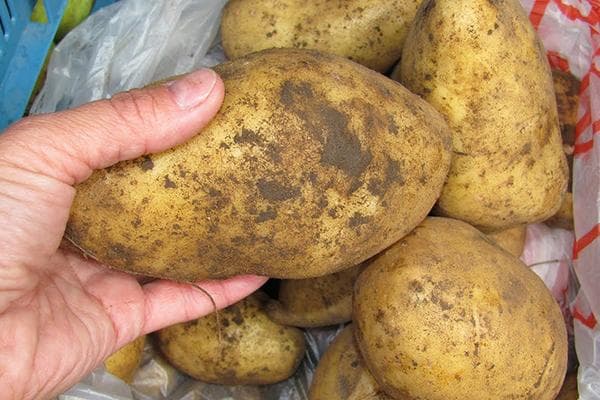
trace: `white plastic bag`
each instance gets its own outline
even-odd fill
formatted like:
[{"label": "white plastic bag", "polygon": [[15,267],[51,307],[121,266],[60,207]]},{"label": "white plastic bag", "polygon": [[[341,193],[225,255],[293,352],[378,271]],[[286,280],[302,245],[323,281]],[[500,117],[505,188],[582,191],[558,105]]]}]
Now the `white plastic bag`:
[{"label": "white plastic bag", "polygon": [[224,56],[217,46],[207,55],[217,36],[221,10],[227,0],[163,0],[159,1],[137,0],[122,0],[93,14],[61,41],[54,51],[48,69],[47,78],[44,87],[32,106],[31,113],[45,113],[74,107],[90,101],[109,97],[118,92],[143,86],[149,83],[175,75],[185,73],[204,66],[210,67],[224,61]]}]

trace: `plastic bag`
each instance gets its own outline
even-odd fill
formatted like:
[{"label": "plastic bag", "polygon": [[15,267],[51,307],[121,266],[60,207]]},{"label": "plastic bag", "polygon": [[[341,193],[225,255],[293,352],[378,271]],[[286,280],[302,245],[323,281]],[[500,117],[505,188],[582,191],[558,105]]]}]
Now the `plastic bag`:
[{"label": "plastic bag", "polygon": [[93,14],[61,41],[52,54],[44,87],[32,106],[31,113],[45,113],[74,107],[90,101],[109,97],[118,92],[143,86],[154,81],[190,71],[204,66],[211,67],[226,60],[219,46],[212,46],[217,36],[221,10],[227,0],[170,0],[166,1],[122,0]]},{"label": "plastic bag", "polygon": [[581,400],[600,400],[600,330],[595,317],[600,311],[600,241],[596,239],[600,233],[599,201],[600,197],[600,145],[597,134],[600,130],[600,3],[596,0],[521,0],[540,36],[545,46],[552,66],[572,73],[581,80],[580,98],[575,136],[573,190],[574,199],[575,241],[573,247],[573,264],[577,279],[581,287],[576,299],[570,306],[574,322],[575,343],[580,364],[578,386]]},{"label": "plastic bag", "polygon": [[[576,139],[574,169],[574,192],[575,234],[536,225],[528,227],[527,243],[523,258],[544,280],[559,302],[567,322],[573,317],[577,351],[581,365],[579,372],[579,391],[582,400],[600,400],[600,330],[595,317],[600,311],[600,241],[596,240],[600,232],[599,202],[600,198],[600,145],[596,145],[597,134],[600,130],[600,2],[596,0],[520,0],[546,47],[552,66],[572,73],[582,80]],[[122,0],[96,13],[68,35],[57,47],[50,62],[46,84],[33,105],[32,113],[49,112],[72,107],[89,101],[108,97],[117,92],[144,85],[164,77],[187,72],[202,66],[214,66],[225,59],[217,39],[220,12],[226,0]],[[295,376],[282,384],[259,388],[228,388],[196,382],[179,374],[148,349],[147,358],[132,386],[125,385],[100,369],[60,397],[68,400],[173,399],[202,399],[211,400],[251,398],[300,400],[305,398],[316,363],[337,331],[325,330],[307,331],[309,346],[308,356]]]}]

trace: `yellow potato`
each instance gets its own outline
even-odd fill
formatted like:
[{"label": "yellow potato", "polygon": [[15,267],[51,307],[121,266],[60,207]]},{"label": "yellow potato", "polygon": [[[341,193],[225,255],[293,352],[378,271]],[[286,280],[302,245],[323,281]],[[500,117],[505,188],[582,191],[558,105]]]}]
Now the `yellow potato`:
[{"label": "yellow potato", "polygon": [[304,356],[305,342],[303,334],[299,329],[280,325],[270,320],[263,309],[267,298],[263,293],[257,293],[219,312],[219,318],[214,314],[193,321],[172,326],[158,332],[158,345],[169,362],[184,373],[204,382],[228,385],[258,385],[275,383],[286,379],[294,373]]},{"label": "yellow potato", "polygon": [[290,280],[283,280],[280,284],[278,299],[270,301],[267,307],[267,312],[272,319],[281,324],[307,328],[314,327],[320,327],[344,323],[351,320],[352,308],[352,294],[354,282],[364,267],[365,263],[333,274],[317,278]]},{"label": "yellow potato", "polygon": [[544,222],[548,225],[552,227],[565,229],[570,230],[574,230],[573,200],[573,196],[572,193],[567,193],[561,206],[557,213]]},{"label": "yellow potato", "polygon": [[132,342],[128,344],[107,358],[104,363],[106,371],[119,378],[127,383],[131,383],[132,380],[142,360],[143,353],[145,342],[145,336],[141,336]]},{"label": "yellow potato", "polygon": [[568,351],[567,334],[560,308],[540,278],[515,257],[499,248],[485,235],[464,222],[443,218],[428,218],[409,235],[384,252],[361,273],[355,285],[353,317],[355,336],[361,353],[369,370],[387,394],[399,399],[458,400],[534,399],[539,400],[553,400],[560,390],[566,371]]},{"label": "yellow potato", "polygon": [[403,237],[426,216],[440,193],[450,162],[450,133],[443,119],[432,107],[395,82],[346,59],[307,50],[283,49],[259,52],[216,68],[225,81],[226,95],[222,109],[202,133],[173,150],[122,163],[95,173],[78,187],[65,236],[88,255],[112,267],[149,276],[191,281],[249,273],[281,278],[308,278],[329,274],[357,265]]},{"label": "yellow potato", "polygon": [[309,400],[392,400],[381,389],[367,369],[360,355],[353,336],[352,326],[348,325],[331,344],[319,362],[309,392]]},{"label": "yellow potato", "polygon": [[519,258],[523,252],[525,244],[527,227],[526,225],[521,225],[521,226],[487,234],[489,238],[493,240],[498,245],[510,253]]},{"label": "yellow potato", "polygon": [[523,224],[543,221],[557,212],[563,199],[567,184],[567,165],[562,148],[552,77],[544,49],[518,0],[425,0],[421,5],[406,41],[401,63],[401,81],[407,88],[423,97],[446,117],[453,132],[454,157],[448,179],[436,209],[438,214],[463,220],[486,231],[500,230]]},{"label": "yellow potato", "polygon": [[407,32],[421,0],[392,0],[383,2],[374,0],[231,0],[224,9],[221,27],[222,42],[226,55],[230,58],[237,58],[256,51],[272,48],[303,48],[319,50],[351,59],[372,69],[383,72],[392,66],[400,57]]}]

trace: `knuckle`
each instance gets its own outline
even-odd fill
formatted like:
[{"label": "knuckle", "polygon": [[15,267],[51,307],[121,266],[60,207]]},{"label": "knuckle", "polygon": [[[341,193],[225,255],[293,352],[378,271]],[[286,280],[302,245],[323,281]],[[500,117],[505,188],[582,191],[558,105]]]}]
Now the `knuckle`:
[{"label": "knuckle", "polygon": [[134,90],[126,92],[120,93],[114,96],[109,100],[109,104],[113,110],[117,118],[119,123],[136,134],[143,134],[146,130],[154,125],[157,121],[159,116],[158,109],[158,100],[152,92],[147,90]]}]

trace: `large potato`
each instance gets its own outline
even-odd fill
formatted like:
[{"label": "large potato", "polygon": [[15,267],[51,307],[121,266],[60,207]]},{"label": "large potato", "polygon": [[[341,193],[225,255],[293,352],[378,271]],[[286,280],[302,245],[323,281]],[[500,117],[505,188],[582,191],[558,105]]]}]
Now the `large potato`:
[{"label": "large potato", "polygon": [[366,260],[406,235],[425,217],[439,196],[450,162],[450,133],[443,119],[432,107],[392,80],[346,59],[307,50],[281,49],[257,53],[216,68],[224,80],[227,94],[220,112],[201,134],[173,150],[121,163],[93,174],[89,180],[79,185],[65,236],[89,255],[113,267],[150,276],[184,280],[226,277],[246,272],[280,278],[307,278],[333,273]]},{"label": "large potato", "polygon": [[309,392],[309,400],[386,400],[391,399],[380,388],[364,364],[357,347],[353,336],[352,325],[349,325],[336,337],[319,362]]},{"label": "large potato", "polygon": [[400,57],[407,32],[421,0],[394,0],[382,2],[375,0],[230,0],[224,10],[221,27],[223,45],[226,55],[230,58],[237,58],[256,51],[271,48],[302,48],[315,49],[349,58],[372,69],[383,72],[392,66]]},{"label": "large potato", "polygon": [[359,265],[333,274],[315,278],[290,280],[283,280],[280,285],[277,300],[270,301],[267,307],[267,312],[272,319],[280,324],[307,328],[325,326],[345,323],[351,320],[352,308],[352,297],[354,282],[364,267],[364,263]]},{"label": "large potato", "polygon": [[497,247],[482,233],[464,222],[442,218],[428,218],[409,235],[387,250],[363,271],[356,282],[353,317],[356,339],[367,366],[377,381],[390,396],[400,399],[456,400],[519,399],[553,400],[559,392],[567,367],[567,334],[560,309],[543,282],[517,258]]},{"label": "large potato", "polygon": [[544,49],[518,0],[425,0],[421,5],[406,41],[401,63],[401,80],[412,91],[422,96],[446,117],[453,132],[454,157],[448,179],[437,207],[437,213],[466,221],[486,231],[499,230],[522,224],[543,221],[555,213],[561,204],[567,186],[567,165],[562,149],[552,77]]},{"label": "large potato", "polygon": [[199,380],[210,383],[229,385],[251,385],[272,384],[286,379],[293,374],[304,356],[305,344],[303,333],[297,328],[282,326],[270,320],[264,311],[266,296],[262,293],[257,293],[219,312],[219,319],[213,314],[193,321],[172,326],[158,332],[158,345],[169,362],[182,371]]},{"label": "large potato", "polygon": [[522,225],[516,227],[488,234],[488,237],[494,241],[499,246],[515,256],[519,258],[522,254],[525,246],[527,226],[526,225]]},{"label": "large potato", "polygon": [[145,336],[141,336],[120,349],[107,358],[104,363],[106,370],[113,375],[130,384],[142,360],[143,353],[145,342]]}]

